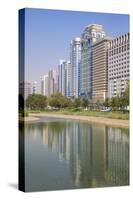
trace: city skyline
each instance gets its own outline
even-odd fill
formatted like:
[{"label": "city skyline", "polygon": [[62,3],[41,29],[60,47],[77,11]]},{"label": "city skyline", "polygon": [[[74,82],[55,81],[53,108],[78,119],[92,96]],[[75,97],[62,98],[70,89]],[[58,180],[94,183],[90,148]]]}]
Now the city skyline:
[{"label": "city skyline", "polygon": [[[130,79],[129,69],[130,57],[129,47],[130,35],[129,33],[113,38],[107,37],[102,26],[100,25],[94,24],[86,27],[83,33],[83,39],[77,38],[71,41],[70,50],[70,61],[62,60],[59,61],[59,66],[58,70],[50,69],[48,73],[42,76],[41,81],[41,90],[37,92],[37,82],[32,82],[34,83],[28,82],[24,84],[28,83],[26,93],[30,90],[29,94],[35,94],[39,93],[48,96],[57,92],[61,93],[65,96],[69,98],[75,98],[80,97],[90,99],[92,98],[94,102],[101,101],[105,101],[106,97],[110,98],[117,95],[121,96],[124,92],[127,86],[127,83]],[[89,85],[91,91],[91,95],[89,98],[88,94],[88,87],[85,83],[86,78],[91,81]],[[81,84],[86,85],[84,95],[82,92],[82,85]],[[75,82],[77,85],[77,90],[75,87]],[[88,71],[91,75],[88,76]],[[85,65],[87,60],[87,66]],[[86,71],[84,74],[84,70]]]},{"label": "city skyline", "polygon": [[41,191],[63,190],[68,189],[111,187],[118,186],[128,186],[130,182],[129,157],[130,129],[130,113],[131,109],[130,100],[130,42],[129,15],[70,11],[38,9],[32,8],[24,8],[19,10],[19,65],[18,100],[19,104],[18,108],[19,130],[19,190],[26,192]]},{"label": "city skyline", "polygon": [[[27,54],[25,65],[26,63],[26,80],[30,80],[32,82],[37,81],[40,85],[40,80],[42,75],[47,74],[50,69],[58,69],[59,60],[63,59],[66,60],[70,60],[69,52],[70,48],[70,41],[77,37],[81,37],[82,32],[86,26],[93,23],[97,23],[103,25],[107,35],[111,37],[115,36],[115,37],[123,34],[129,32],[129,15],[123,14],[118,14],[96,13],[89,12],[67,11],[54,10],[36,9],[28,9],[27,7],[26,12],[26,23],[25,27],[26,33],[26,47],[27,51],[26,56]],[[45,16],[47,17],[45,21]]]}]

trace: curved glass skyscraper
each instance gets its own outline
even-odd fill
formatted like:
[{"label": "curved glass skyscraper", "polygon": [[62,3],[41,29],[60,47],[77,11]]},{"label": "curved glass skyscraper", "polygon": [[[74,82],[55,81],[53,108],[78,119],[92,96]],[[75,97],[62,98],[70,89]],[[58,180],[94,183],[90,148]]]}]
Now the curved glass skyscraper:
[{"label": "curved glass skyscraper", "polygon": [[86,26],[84,31],[81,36],[81,59],[80,76],[80,95],[82,98],[86,98],[90,99],[92,96],[92,49],[93,43],[102,38],[105,36],[105,31],[104,33],[103,26],[101,25],[96,24],[93,24]]},{"label": "curved glass skyscraper", "polygon": [[71,92],[70,96],[74,98],[79,96],[80,92],[80,72],[81,56],[81,39],[78,37],[77,37],[71,41],[70,48],[70,54],[71,70],[71,80],[72,78],[71,83]]}]

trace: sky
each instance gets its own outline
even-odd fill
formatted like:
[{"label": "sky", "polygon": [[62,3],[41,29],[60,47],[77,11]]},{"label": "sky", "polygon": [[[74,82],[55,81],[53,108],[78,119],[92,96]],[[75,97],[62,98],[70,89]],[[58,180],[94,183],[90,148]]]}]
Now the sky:
[{"label": "sky", "polygon": [[54,10],[40,9],[34,9],[26,8],[25,11],[25,56],[25,74],[26,80],[41,82],[40,81],[41,76],[47,73],[49,69],[57,69],[60,60],[62,59],[69,60],[70,41],[76,37],[80,37],[85,27],[86,26],[94,23],[103,25],[105,31],[108,36],[115,37],[125,33],[129,32],[129,15],[123,14],[117,14],[97,13],[89,12],[67,11]]}]

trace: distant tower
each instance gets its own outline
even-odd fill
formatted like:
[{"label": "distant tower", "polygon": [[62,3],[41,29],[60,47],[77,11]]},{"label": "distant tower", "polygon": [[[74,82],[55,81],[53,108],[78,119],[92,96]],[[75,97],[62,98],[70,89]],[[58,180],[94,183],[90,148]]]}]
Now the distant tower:
[{"label": "distant tower", "polygon": [[49,92],[49,88],[48,85],[49,87],[49,82],[48,75],[43,75],[41,79],[41,94],[45,96],[48,96]]},{"label": "distant tower", "polygon": [[64,95],[66,95],[66,74],[65,65],[66,61],[64,60],[60,60],[59,63],[59,92],[63,94]]},{"label": "distant tower", "polygon": [[27,99],[28,96],[32,94],[31,86],[31,82],[29,81],[25,81],[24,84],[24,99]]},{"label": "distant tower", "polygon": [[65,96],[66,96],[70,97],[70,93],[71,83],[72,82],[71,77],[71,65],[70,61],[62,60],[60,60],[59,65],[59,92],[60,92]]},{"label": "distant tower", "polygon": [[20,93],[23,97],[25,99],[27,99],[28,96],[32,94],[32,86],[30,81],[22,81],[19,83],[19,87]]},{"label": "distant tower", "polygon": [[48,71],[50,72],[48,74],[49,84],[49,95],[53,94],[57,92],[58,92],[58,75],[57,70],[53,69],[52,69]]},{"label": "distant tower", "polygon": [[76,97],[76,99],[79,95],[80,89],[80,72],[81,56],[81,39],[78,37],[77,37],[71,41],[70,46],[70,54],[71,70],[71,85],[70,96],[72,97]]},{"label": "distant tower", "polygon": [[72,68],[71,65],[70,61],[66,61],[65,65],[66,75],[66,94],[64,94],[68,97],[71,97],[71,88],[72,82],[71,69]]},{"label": "distant tower", "polygon": [[37,94],[37,82],[35,81],[34,80],[33,85],[32,92],[33,94]]}]

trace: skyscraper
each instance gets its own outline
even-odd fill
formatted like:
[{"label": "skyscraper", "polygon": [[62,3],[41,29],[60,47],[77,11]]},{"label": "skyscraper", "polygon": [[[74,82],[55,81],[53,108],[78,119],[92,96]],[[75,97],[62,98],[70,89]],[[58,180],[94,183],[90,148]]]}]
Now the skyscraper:
[{"label": "skyscraper", "polygon": [[38,90],[37,92],[37,82],[35,80],[32,85],[32,92],[33,94],[37,94]]},{"label": "skyscraper", "polygon": [[54,69],[53,72],[53,76],[54,84],[54,88],[53,93],[54,93],[58,92],[59,88],[58,90],[58,70]]},{"label": "skyscraper", "polygon": [[50,95],[54,93],[54,81],[53,74],[53,70],[49,70],[48,75],[48,83],[49,93],[48,91],[49,95]]},{"label": "skyscraper", "polygon": [[80,76],[80,96],[84,98],[91,98],[92,96],[92,60],[92,49],[93,43],[100,39],[101,38],[105,37],[105,33],[102,25],[94,24],[93,24],[86,26],[86,27],[82,35],[81,36],[81,59]]},{"label": "skyscraper", "polygon": [[60,92],[65,96],[70,97],[71,83],[71,65],[70,61],[62,60],[60,60],[59,65],[59,92]]},{"label": "skyscraper", "polygon": [[70,61],[66,61],[65,65],[66,75],[66,95],[67,97],[71,97],[71,90],[72,80],[73,82],[72,77],[72,73],[71,75],[72,71],[71,69],[72,69]]},{"label": "skyscraper", "polygon": [[76,37],[75,39],[71,41],[70,46],[70,54],[71,70],[71,75],[70,80],[71,78],[70,84],[71,82],[70,89],[70,96],[72,97],[76,97],[76,99],[79,95],[80,89],[80,72],[81,56],[81,41],[79,37]]},{"label": "skyscraper", "polygon": [[92,49],[92,55],[93,53],[92,60],[92,96],[93,102],[97,102],[98,101],[103,102],[107,98],[108,82],[108,51],[109,43],[111,40],[112,39],[108,37],[104,37],[94,43]]},{"label": "skyscraper", "polygon": [[63,60],[60,60],[59,63],[59,69],[58,67],[59,75],[59,92],[63,94],[65,93],[65,76],[66,76],[64,68],[64,63],[67,61]]},{"label": "skyscraper", "polygon": [[27,99],[28,96],[32,94],[32,85],[30,81],[21,81],[19,84],[20,95],[22,95],[24,99]]},{"label": "skyscraper", "polygon": [[24,84],[24,99],[27,99],[28,96],[32,94],[31,83],[30,81],[25,81]]},{"label": "skyscraper", "polygon": [[127,33],[113,39],[110,43],[110,44],[108,52],[108,96],[109,98],[119,95],[117,96],[121,96],[125,90],[127,82],[129,79],[130,74],[129,69],[130,52],[129,45],[130,37],[129,33]]},{"label": "skyscraper", "polygon": [[58,92],[58,75],[57,71],[58,70],[52,69],[48,71],[48,74],[44,75],[41,80],[41,94],[48,96],[50,96],[50,95],[55,93]]},{"label": "skyscraper", "polygon": [[42,75],[41,82],[41,94],[45,96],[48,96],[49,92],[49,84],[48,86],[49,82],[48,75],[44,75],[43,77]]}]

